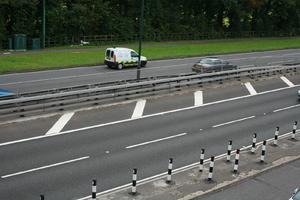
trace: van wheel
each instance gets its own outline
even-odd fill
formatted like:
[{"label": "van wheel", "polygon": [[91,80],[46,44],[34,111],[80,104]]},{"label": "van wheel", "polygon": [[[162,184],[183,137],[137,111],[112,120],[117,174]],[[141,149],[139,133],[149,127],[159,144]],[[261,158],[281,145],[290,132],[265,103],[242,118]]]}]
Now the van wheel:
[{"label": "van wheel", "polygon": [[122,70],[123,68],[123,64],[121,63],[120,62],[117,66],[118,71],[119,70]]}]

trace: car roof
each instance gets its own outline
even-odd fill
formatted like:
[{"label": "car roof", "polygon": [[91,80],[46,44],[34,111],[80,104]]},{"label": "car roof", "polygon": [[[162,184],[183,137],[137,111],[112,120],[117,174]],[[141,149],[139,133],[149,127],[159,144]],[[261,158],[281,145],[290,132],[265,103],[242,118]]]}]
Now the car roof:
[{"label": "car roof", "polygon": [[113,51],[111,50],[118,51],[135,51],[133,50],[128,48],[120,47],[110,47],[112,48],[107,48],[106,51],[109,50],[110,50]]}]

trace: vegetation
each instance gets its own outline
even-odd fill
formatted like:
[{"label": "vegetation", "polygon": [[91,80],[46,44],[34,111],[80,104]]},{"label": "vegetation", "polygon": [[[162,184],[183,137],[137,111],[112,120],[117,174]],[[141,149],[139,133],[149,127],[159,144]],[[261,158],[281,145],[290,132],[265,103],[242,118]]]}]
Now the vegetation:
[{"label": "vegetation", "polygon": [[[199,41],[171,42],[152,42],[144,43],[142,54],[146,56],[149,59],[156,59],[180,57],[195,56],[219,54],[227,53],[256,51],[289,48],[300,48],[300,38],[288,38],[272,39],[268,39],[260,39],[244,40],[240,39],[236,40],[221,40]],[[49,69],[69,67],[89,65],[94,65],[103,64],[105,46],[98,48],[76,49],[44,51],[22,53],[13,55],[0,56],[0,74],[11,72],[32,71],[45,69]],[[138,44],[125,44],[123,46],[135,49],[137,50]]]},{"label": "vegetation", "polygon": [[[145,0],[145,16],[144,20],[145,28],[145,35],[173,33],[198,33],[209,32],[224,33],[228,32],[235,33],[250,31],[258,32],[262,31],[270,33],[278,31],[286,33],[289,35],[300,35],[300,0],[185,0]],[[62,42],[66,37],[70,40],[75,40],[83,36],[96,35],[118,35],[122,38],[130,38],[138,32],[138,19],[140,15],[140,0],[46,0],[47,4],[47,38],[56,38]],[[41,36],[41,22],[42,0],[0,0],[0,49],[11,34],[23,33],[32,38]]]}]

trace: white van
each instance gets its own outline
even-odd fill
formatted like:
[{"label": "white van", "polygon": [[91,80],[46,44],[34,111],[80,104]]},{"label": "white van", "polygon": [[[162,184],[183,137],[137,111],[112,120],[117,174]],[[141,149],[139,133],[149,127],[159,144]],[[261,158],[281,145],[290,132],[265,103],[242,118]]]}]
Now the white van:
[{"label": "white van", "polygon": [[[125,48],[115,47],[117,48],[107,48],[105,54],[105,59],[104,63],[109,67],[112,68],[110,67],[116,68],[120,70],[124,68],[123,67],[133,66],[137,66],[138,64],[138,56],[139,56],[135,51],[131,49]],[[141,66],[143,67],[145,66],[147,62],[147,58],[143,56],[141,56]]]}]

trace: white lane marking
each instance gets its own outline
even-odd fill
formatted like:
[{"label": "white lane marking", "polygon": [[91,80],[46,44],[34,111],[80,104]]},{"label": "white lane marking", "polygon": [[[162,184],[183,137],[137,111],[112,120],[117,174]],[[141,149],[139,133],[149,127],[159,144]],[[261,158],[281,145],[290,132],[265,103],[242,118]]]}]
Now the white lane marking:
[{"label": "white lane marking", "polygon": [[[131,183],[129,183],[113,188],[98,193],[95,195],[100,196],[106,194],[111,194],[125,190],[129,189],[131,187]],[[157,174],[150,177],[145,178],[137,181],[138,184],[141,185],[154,181],[155,181],[164,177],[167,175],[167,171],[163,173]],[[177,174],[194,168],[199,166],[199,162],[195,162],[195,163],[190,164],[179,168],[173,169],[173,174]],[[293,132],[289,132],[278,136],[279,139],[283,139],[290,136],[292,133]],[[215,160],[223,159],[227,154],[228,153],[223,153],[225,154],[222,154],[215,156]],[[242,151],[243,151],[252,147],[252,145],[247,145],[249,146],[244,146],[239,150]],[[82,198],[76,199],[79,200],[86,200],[91,198],[91,196],[87,196]],[[269,138],[271,139],[267,139],[267,143],[273,142],[274,138]],[[262,145],[263,141],[259,142],[257,142],[257,147],[261,145]],[[210,158],[204,160],[204,163],[206,163],[210,161]],[[234,150],[231,154],[235,154]],[[296,130],[297,133],[300,130]]]},{"label": "white lane marking", "polygon": [[255,90],[250,82],[247,82],[243,85],[245,85],[250,94],[250,95],[254,95],[257,94],[256,90]]},{"label": "white lane marking", "polygon": [[142,99],[143,100],[138,100],[135,107],[134,111],[131,118],[134,119],[139,118],[143,116],[143,113],[146,102],[146,100]]},{"label": "white lane marking", "polygon": [[182,133],[180,134],[179,134],[171,136],[158,139],[150,141],[137,144],[128,146],[127,145],[126,149],[134,148],[136,147],[145,145],[158,142],[174,138],[183,136],[187,134],[188,133]]},{"label": "white lane marking", "polygon": [[290,87],[293,87],[295,85],[293,83],[284,76],[279,77]]},{"label": "white lane marking", "polygon": [[71,113],[66,113],[59,118],[59,119],[46,134],[47,135],[55,134],[60,133],[60,132],[72,117],[75,113],[73,112],[69,112]]},{"label": "white lane marking", "polygon": [[[187,107],[168,111],[153,114],[145,115],[140,118],[134,119],[128,119],[111,122],[107,123],[90,126],[77,129],[70,130],[61,132],[59,134],[45,135],[39,136],[23,139],[1,143],[0,142],[0,147],[19,143],[34,140],[42,139],[48,137],[56,136],[64,134],[66,134],[93,129],[107,126],[112,125],[129,122],[140,119],[142,119],[159,116],[183,111],[191,110],[197,108],[199,108],[199,106],[189,106],[191,107]],[[212,105],[218,104],[222,103],[227,102],[253,97],[253,95],[246,95],[244,96],[236,97],[228,99],[212,102],[204,104],[203,105],[202,107]],[[261,95],[280,91],[288,89],[291,89],[291,87],[282,87],[284,88],[279,88],[259,93],[255,94],[257,95]],[[294,87],[300,87],[300,83],[299,85],[295,85]]]},{"label": "white lane marking", "polygon": [[272,111],[275,113],[281,111],[287,110],[292,108],[299,107],[300,105],[292,105],[294,106],[290,106],[283,108]]},{"label": "white lane marking", "polygon": [[279,61],[267,63],[267,65],[282,64],[280,63],[291,62],[295,60],[284,60],[286,61],[282,60],[284,61]]},{"label": "white lane marking", "polygon": [[231,124],[237,122],[243,121],[249,119],[253,118],[256,116],[251,116],[249,117],[243,118],[231,121],[227,122],[212,126],[214,128],[226,125]]},{"label": "white lane marking", "polygon": [[199,106],[203,105],[203,91],[198,91],[194,92],[194,106]]},{"label": "white lane marking", "polygon": [[15,176],[24,174],[40,170],[49,168],[58,166],[71,163],[73,162],[80,161],[86,159],[90,158],[88,157],[90,156],[87,156],[79,158],[66,161],[53,164],[41,167],[35,168],[28,170],[22,171],[15,173],[2,176],[0,177],[3,179]]}]

